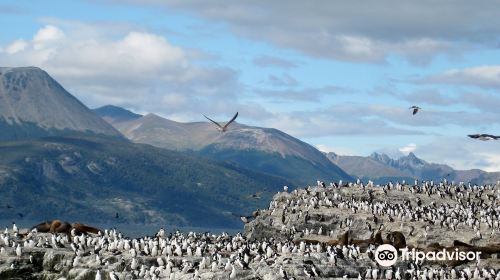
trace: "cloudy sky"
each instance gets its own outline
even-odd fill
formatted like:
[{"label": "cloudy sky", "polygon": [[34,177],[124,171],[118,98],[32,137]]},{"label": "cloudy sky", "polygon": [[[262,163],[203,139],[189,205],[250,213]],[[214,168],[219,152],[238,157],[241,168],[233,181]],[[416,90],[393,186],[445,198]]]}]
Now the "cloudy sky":
[{"label": "cloudy sky", "polygon": [[[352,155],[368,155],[375,151],[388,153],[394,157],[411,152],[428,161],[448,164],[459,169],[479,168],[491,171],[500,171],[500,142],[479,142],[465,136],[472,133],[500,134],[500,10],[498,1],[462,1],[458,0],[422,1],[383,0],[379,1],[266,1],[129,0],[45,1],[0,1],[0,66],[38,66],[50,73],[69,91],[91,108],[109,104],[119,105],[140,113],[152,112],[177,121],[202,121],[202,113],[223,120],[240,111],[239,123],[278,128],[323,150]],[[424,109],[413,117],[408,107],[416,104]]]}]

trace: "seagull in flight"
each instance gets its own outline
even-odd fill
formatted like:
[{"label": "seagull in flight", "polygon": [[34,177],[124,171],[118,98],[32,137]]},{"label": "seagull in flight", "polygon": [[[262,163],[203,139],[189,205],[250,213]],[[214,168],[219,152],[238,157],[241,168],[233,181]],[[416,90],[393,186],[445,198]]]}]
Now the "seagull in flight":
[{"label": "seagull in flight", "polygon": [[221,125],[217,122],[211,119],[204,115],[203,116],[216,125],[217,125],[217,129],[221,132],[225,132],[230,124],[237,118],[238,114],[238,111],[229,122],[228,122],[223,126]]},{"label": "seagull in flight", "polygon": [[483,141],[496,140],[500,139],[500,136],[498,136],[487,134],[470,134],[472,135],[467,135],[471,138],[481,140]]},{"label": "seagull in flight", "polygon": [[415,106],[413,106],[408,109],[413,109],[413,115],[415,115],[421,108],[417,106],[413,105]]}]

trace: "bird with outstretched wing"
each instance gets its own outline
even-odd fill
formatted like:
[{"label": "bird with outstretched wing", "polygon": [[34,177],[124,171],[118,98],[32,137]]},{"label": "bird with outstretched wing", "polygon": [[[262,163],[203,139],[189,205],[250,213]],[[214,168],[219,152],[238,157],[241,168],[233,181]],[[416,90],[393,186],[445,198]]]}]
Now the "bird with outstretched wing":
[{"label": "bird with outstretched wing", "polygon": [[417,106],[413,105],[415,106],[411,106],[409,109],[413,109],[413,110],[412,114],[415,115],[421,108]]},{"label": "bird with outstretched wing", "polygon": [[238,111],[229,122],[228,122],[223,126],[221,125],[217,122],[204,115],[203,116],[210,121],[216,125],[218,130],[222,132],[228,131],[227,130],[228,126],[238,117]]},{"label": "bird with outstretched wing", "polygon": [[497,136],[489,134],[472,134],[467,136],[474,139],[482,140],[483,141],[496,140],[500,139],[500,136]]}]

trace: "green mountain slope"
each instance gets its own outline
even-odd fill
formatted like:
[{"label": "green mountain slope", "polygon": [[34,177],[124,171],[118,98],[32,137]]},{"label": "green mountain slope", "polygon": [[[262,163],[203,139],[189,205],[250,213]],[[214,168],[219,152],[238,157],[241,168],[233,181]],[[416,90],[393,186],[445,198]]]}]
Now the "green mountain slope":
[{"label": "green mountain slope", "polygon": [[[228,214],[232,212],[247,214],[254,209],[266,206],[273,193],[282,188],[287,181],[274,177],[260,174],[241,168],[217,163],[197,157],[144,145],[112,141],[108,139],[88,138],[65,138],[60,137],[35,140],[0,143],[0,215],[6,219],[16,217],[20,212],[25,219],[42,220],[58,218],[91,223],[155,223],[185,226],[212,227],[240,227],[241,223],[238,218]],[[252,199],[250,195],[263,190],[262,199]],[[117,212],[119,217],[115,218]]]}]

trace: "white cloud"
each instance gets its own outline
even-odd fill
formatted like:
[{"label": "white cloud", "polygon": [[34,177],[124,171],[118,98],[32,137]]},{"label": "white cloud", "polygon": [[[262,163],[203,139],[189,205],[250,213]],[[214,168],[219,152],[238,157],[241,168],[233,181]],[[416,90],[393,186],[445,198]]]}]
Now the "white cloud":
[{"label": "white cloud", "polygon": [[411,143],[403,147],[399,148],[399,151],[405,154],[407,154],[411,152],[415,152],[417,149],[417,145],[413,143]]},{"label": "white cloud", "polygon": [[185,106],[187,105],[189,101],[186,97],[185,95],[176,93],[169,93],[163,96],[163,101],[174,106]]},{"label": "white cloud", "polygon": [[420,131],[395,127],[382,119],[370,118],[365,118],[368,116],[357,106],[351,106],[351,104],[344,104],[347,106],[338,107],[334,107],[309,111],[297,111],[276,113],[263,121],[263,126],[277,128],[296,137],[304,137],[311,138],[336,135],[385,135],[389,134],[398,135],[417,135],[422,134]]},{"label": "white cloud", "polygon": [[21,39],[18,39],[13,42],[5,48],[5,52],[10,55],[11,55],[24,50],[27,46],[28,45],[27,42]]},{"label": "white cloud", "polygon": [[193,51],[172,44],[166,37],[149,32],[117,28],[111,31],[96,25],[74,22],[55,21],[60,25],[50,24],[41,28],[28,40],[21,39],[10,43],[0,54],[0,61],[7,66],[37,66],[45,70],[88,106],[93,107],[107,104],[122,105],[167,116],[181,113],[199,116],[200,109],[205,109],[210,103],[210,109],[216,114],[239,106],[236,93],[241,91],[236,72],[228,68],[209,66],[200,66],[192,55]]},{"label": "white cloud", "polygon": [[483,162],[482,166],[478,167],[482,169],[489,172],[499,172],[500,170],[500,153],[492,153],[490,152],[486,153],[481,153],[481,152],[477,154],[477,156],[482,158]]},{"label": "white cloud", "polygon": [[322,152],[328,153],[333,152],[335,152],[334,148],[324,144],[315,144],[316,148]]},{"label": "white cloud", "polygon": [[218,23],[223,22],[233,33],[252,39],[264,41],[280,47],[293,49],[314,57],[330,58],[347,61],[366,62],[380,62],[392,55],[402,56],[412,63],[421,64],[429,63],[436,55],[445,54],[453,57],[465,51],[481,48],[495,48],[498,43],[498,34],[500,30],[500,13],[494,2],[477,3],[464,0],[443,0],[437,6],[433,0],[411,1],[384,0],[380,1],[362,1],[363,9],[358,8],[360,4],[355,1],[323,1],[317,5],[312,5],[308,2],[299,0],[273,1],[229,1],[217,0],[206,2],[195,0],[127,0],[138,5],[155,5],[186,11]]},{"label": "white cloud", "polygon": [[455,169],[464,170],[479,168],[488,171],[500,171],[500,149],[498,149],[498,142],[493,141],[487,142],[480,141],[464,137],[441,136],[441,137],[433,139],[431,142],[419,145],[417,157],[420,157],[429,162],[440,163],[444,163],[449,165]]},{"label": "white cloud", "polygon": [[52,42],[58,41],[62,39],[64,37],[64,33],[62,30],[55,26],[51,25],[47,25],[41,29],[34,35],[33,40],[33,48],[36,50],[44,48],[46,44],[50,44]]},{"label": "white cloud", "polygon": [[487,88],[500,88],[500,65],[484,65],[475,67],[460,69],[452,69],[444,72],[444,73],[428,77],[422,80],[422,82],[438,83],[455,84],[475,86]]},{"label": "white cloud", "polygon": [[345,52],[354,56],[369,57],[374,55],[374,45],[372,41],[368,38],[364,37],[344,36],[338,36],[337,39],[341,44],[345,50]]}]

